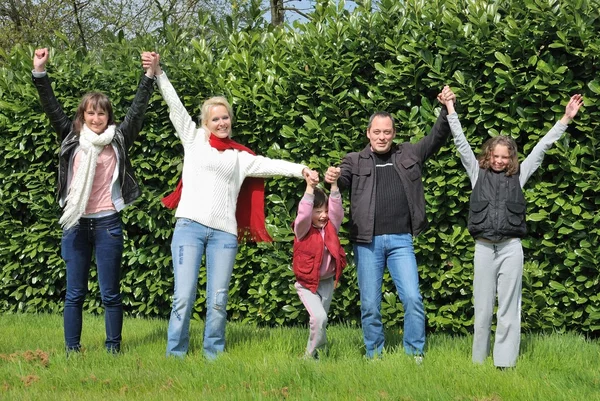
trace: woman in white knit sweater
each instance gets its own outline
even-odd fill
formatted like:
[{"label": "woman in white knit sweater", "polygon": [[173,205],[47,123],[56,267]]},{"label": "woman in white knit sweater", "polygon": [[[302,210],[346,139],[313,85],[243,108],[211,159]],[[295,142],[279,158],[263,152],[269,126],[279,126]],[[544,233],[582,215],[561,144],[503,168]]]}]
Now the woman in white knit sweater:
[{"label": "woman in white knit sweater", "polygon": [[201,111],[201,126],[197,126],[186,110],[166,75],[159,67],[156,72],[158,87],[169,108],[169,115],[184,149],[181,195],[175,215],[177,220],[171,245],[175,283],[173,303],[168,330],[167,355],[184,356],[188,350],[190,317],[196,297],[199,270],[203,254],[206,254],[207,283],[206,296],[207,301],[203,348],[205,357],[212,360],[225,349],[226,306],[228,298],[228,291],[238,246],[238,234],[249,236],[254,240],[260,241],[271,240],[264,227],[264,182],[246,177],[269,177],[273,176],[310,177],[318,183],[318,174],[303,165],[254,155],[250,150],[230,139],[233,113],[231,107],[225,98],[217,97],[206,100]]}]

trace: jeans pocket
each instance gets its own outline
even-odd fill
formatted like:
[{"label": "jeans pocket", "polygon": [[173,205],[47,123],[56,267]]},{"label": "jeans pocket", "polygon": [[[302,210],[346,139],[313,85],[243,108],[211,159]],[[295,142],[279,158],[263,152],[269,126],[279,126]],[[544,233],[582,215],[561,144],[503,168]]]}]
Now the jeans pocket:
[{"label": "jeans pocket", "polygon": [[188,226],[194,222],[193,220],[186,218],[178,218],[176,222],[176,227],[183,228]]},{"label": "jeans pocket", "polygon": [[106,231],[110,238],[118,239],[122,238],[123,234],[123,232],[122,227],[118,226],[116,227],[111,227],[106,229]]},{"label": "jeans pocket", "polygon": [[64,239],[74,234],[76,234],[80,227],[80,225],[78,224],[74,226],[67,229],[63,229],[62,236],[63,240]]}]

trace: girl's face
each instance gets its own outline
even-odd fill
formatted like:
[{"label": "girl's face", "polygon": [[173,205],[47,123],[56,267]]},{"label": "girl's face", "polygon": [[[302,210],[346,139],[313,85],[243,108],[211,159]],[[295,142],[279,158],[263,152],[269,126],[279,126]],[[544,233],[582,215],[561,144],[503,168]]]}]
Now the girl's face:
[{"label": "girl's face", "polygon": [[84,122],[90,130],[97,134],[102,134],[106,129],[108,125],[108,121],[109,117],[107,111],[100,109],[94,109],[88,104],[85,110],[84,115]]},{"label": "girl's face", "polygon": [[324,227],[328,221],[328,208],[327,206],[323,206],[318,208],[313,208],[312,215],[312,225],[317,228],[320,229]]},{"label": "girl's face", "polygon": [[211,108],[206,124],[208,130],[216,136],[223,139],[229,137],[231,133],[231,121],[229,113],[226,107],[222,105],[217,105]]},{"label": "girl's face", "polygon": [[510,154],[509,150],[507,146],[498,144],[491,152],[490,159],[491,157],[490,164],[494,171],[499,172],[504,171],[507,167],[509,163],[510,159]]}]

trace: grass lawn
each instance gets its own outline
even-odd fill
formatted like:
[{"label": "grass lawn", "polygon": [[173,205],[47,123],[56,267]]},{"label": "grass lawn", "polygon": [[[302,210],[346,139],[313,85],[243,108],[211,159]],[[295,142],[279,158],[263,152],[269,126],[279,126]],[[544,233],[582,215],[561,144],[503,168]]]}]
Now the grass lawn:
[{"label": "grass lawn", "polygon": [[382,360],[368,361],[363,358],[361,329],[337,325],[329,327],[328,336],[332,343],[329,355],[318,361],[301,359],[308,333],[308,328],[265,328],[229,322],[227,329],[227,352],[215,361],[206,361],[202,355],[202,322],[192,322],[190,354],[184,359],[165,358],[167,320],[124,319],[123,354],[116,356],[108,355],[103,349],[104,321],[102,317],[85,315],[82,342],[86,351],[67,359],[63,350],[62,315],[0,314],[0,400],[329,400],[449,400],[498,401],[521,400],[562,400],[577,401],[600,400],[600,343],[575,334],[524,335],[518,365],[514,370],[501,371],[494,368],[490,359],[483,365],[473,365],[470,360],[471,337],[454,337],[438,334],[428,336],[425,362],[419,366],[401,350],[401,334],[396,330],[387,330],[388,352]]}]

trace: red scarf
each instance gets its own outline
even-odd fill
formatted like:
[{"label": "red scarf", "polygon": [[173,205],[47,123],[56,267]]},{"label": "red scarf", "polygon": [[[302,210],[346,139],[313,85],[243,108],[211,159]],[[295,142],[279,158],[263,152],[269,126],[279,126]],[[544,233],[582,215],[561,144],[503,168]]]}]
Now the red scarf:
[{"label": "red scarf", "polygon": [[[272,242],[272,239],[268,233],[265,226],[264,201],[264,178],[247,177],[244,181],[242,185],[238,196],[236,210],[236,217],[238,228],[238,240],[250,240],[256,242]],[[229,138],[220,138],[211,133],[209,140],[209,144],[214,148],[220,151],[231,149],[242,151],[255,155],[253,151]],[[176,208],[180,200],[183,186],[182,179],[180,179],[174,192],[163,198],[161,201],[167,208],[172,209]]]}]

